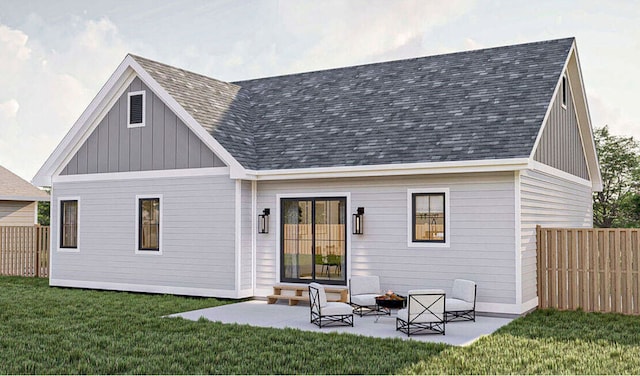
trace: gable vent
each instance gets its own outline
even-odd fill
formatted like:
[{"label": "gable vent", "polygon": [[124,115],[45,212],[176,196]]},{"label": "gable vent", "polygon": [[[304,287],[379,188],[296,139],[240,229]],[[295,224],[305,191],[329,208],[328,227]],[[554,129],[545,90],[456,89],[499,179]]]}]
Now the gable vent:
[{"label": "gable vent", "polygon": [[141,127],[145,125],[145,113],[144,109],[145,97],[145,91],[140,91],[136,92],[132,92],[128,94],[128,127]]}]

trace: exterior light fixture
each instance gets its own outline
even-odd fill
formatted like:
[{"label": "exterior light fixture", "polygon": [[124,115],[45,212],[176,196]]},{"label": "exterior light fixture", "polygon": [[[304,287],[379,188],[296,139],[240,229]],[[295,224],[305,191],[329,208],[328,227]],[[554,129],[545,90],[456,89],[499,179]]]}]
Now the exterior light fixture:
[{"label": "exterior light fixture", "polygon": [[353,234],[358,235],[359,235],[363,234],[364,222],[364,207],[358,207],[356,212],[353,216],[352,230]]},{"label": "exterior light fixture", "polygon": [[269,223],[270,209],[268,208],[264,208],[262,214],[258,215],[259,222],[258,225],[259,227],[258,232],[262,234],[266,234],[269,233]]}]

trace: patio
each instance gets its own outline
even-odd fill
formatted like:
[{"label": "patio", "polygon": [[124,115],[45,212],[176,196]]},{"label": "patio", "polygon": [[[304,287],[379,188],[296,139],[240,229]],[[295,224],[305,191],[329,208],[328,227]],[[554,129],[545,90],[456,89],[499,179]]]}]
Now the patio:
[{"label": "patio", "polygon": [[[305,331],[347,333],[371,337],[408,339],[406,335],[395,330],[395,316],[380,316],[378,323],[375,316],[354,317],[354,327],[329,327],[320,329],[315,325],[310,323],[310,310],[308,305],[290,306],[285,303],[267,304],[267,301],[253,300],[238,303],[174,314],[168,317],[180,317],[195,321],[202,317],[208,320],[229,324],[233,323],[272,328],[293,328]],[[476,322],[454,322],[446,324],[446,335],[412,335],[409,339],[427,342],[439,342],[459,346],[469,345],[482,336],[490,334],[513,320],[509,318],[503,318],[483,316],[476,316]]]}]

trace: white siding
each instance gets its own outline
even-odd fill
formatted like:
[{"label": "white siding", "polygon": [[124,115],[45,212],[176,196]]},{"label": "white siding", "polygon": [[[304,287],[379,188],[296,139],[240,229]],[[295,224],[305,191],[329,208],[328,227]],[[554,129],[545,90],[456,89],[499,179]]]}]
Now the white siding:
[{"label": "white siding", "polygon": [[243,181],[241,189],[241,235],[241,290],[252,289],[252,236],[254,236],[252,229],[252,198],[251,181]]},{"label": "white siding", "polygon": [[[365,222],[364,235],[349,235],[351,242],[348,257],[348,275],[378,275],[381,279],[382,288],[400,291],[423,287],[450,289],[454,278],[467,278],[478,282],[478,302],[515,304],[515,190],[513,173],[497,173],[493,174],[466,174],[408,177],[329,179],[308,181],[258,182],[257,209],[271,208],[271,233],[257,237],[257,294],[266,293],[279,278],[277,274],[279,246],[276,242],[276,233],[279,229],[275,214],[277,194],[315,194],[350,193],[351,199],[347,214],[348,221],[358,207],[365,207]],[[407,236],[410,227],[407,223],[407,189],[434,188],[450,188],[450,248],[418,248],[408,247]]]},{"label": "white siding", "polygon": [[21,201],[0,201],[0,226],[33,226],[35,223],[35,213],[37,202]]},{"label": "white siding", "polygon": [[522,298],[524,303],[537,297],[536,274],[536,237],[535,228],[537,224],[546,227],[592,227],[592,194],[591,187],[532,170],[522,171],[520,179],[521,203],[521,233],[522,279]]},{"label": "white siding", "polygon": [[[234,210],[235,184],[227,176],[211,177],[190,177],[91,182],[58,183],[54,185],[52,201],[52,238],[53,246],[51,280],[77,281],[113,284],[156,286],[166,286],[183,289],[235,290],[235,267]],[[162,194],[162,254],[136,254],[135,234],[137,227],[135,220],[137,207],[136,195]],[[80,202],[79,253],[57,252],[59,217],[58,197],[79,196]]]}]

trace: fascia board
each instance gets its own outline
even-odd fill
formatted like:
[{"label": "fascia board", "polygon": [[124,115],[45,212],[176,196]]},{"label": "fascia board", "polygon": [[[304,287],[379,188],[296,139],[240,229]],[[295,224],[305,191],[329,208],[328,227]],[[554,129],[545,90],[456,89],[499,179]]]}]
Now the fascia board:
[{"label": "fascia board", "polygon": [[118,89],[120,85],[130,77],[126,73],[129,66],[128,62],[129,56],[127,56],[110,77],[74,124],[38,171],[31,181],[35,186],[51,186],[51,178],[60,167],[68,156],[70,149],[82,139],[87,129],[86,129],[98,115],[97,111],[100,107],[108,98],[112,96],[114,91]]},{"label": "fascia board", "polygon": [[281,180],[304,179],[361,177],[434,174],[458,173],[489,172],[511,171],[527,169],[529,165],[529,158],[514,158],[512,159],[480,160],[451,162],[396,164],[365,166],[328,167],[304,169],[260,170],[247,170],[247,180]]},{"label": "fascia board", "polygon": [[49,202],[51,197],[28,196],[0,196],[0,201],[15,201],[34,202],[32,201]]},{"label": "fascia board", "polygon": [[197,135],[199,139],[213,151],[232,171],[240,174],[244,171],[244,167],[210,134],[153,78],[134,58],[127,56],[130,62],[130,66],[135,70],[139,77],[187,126],[193,132]]}]

